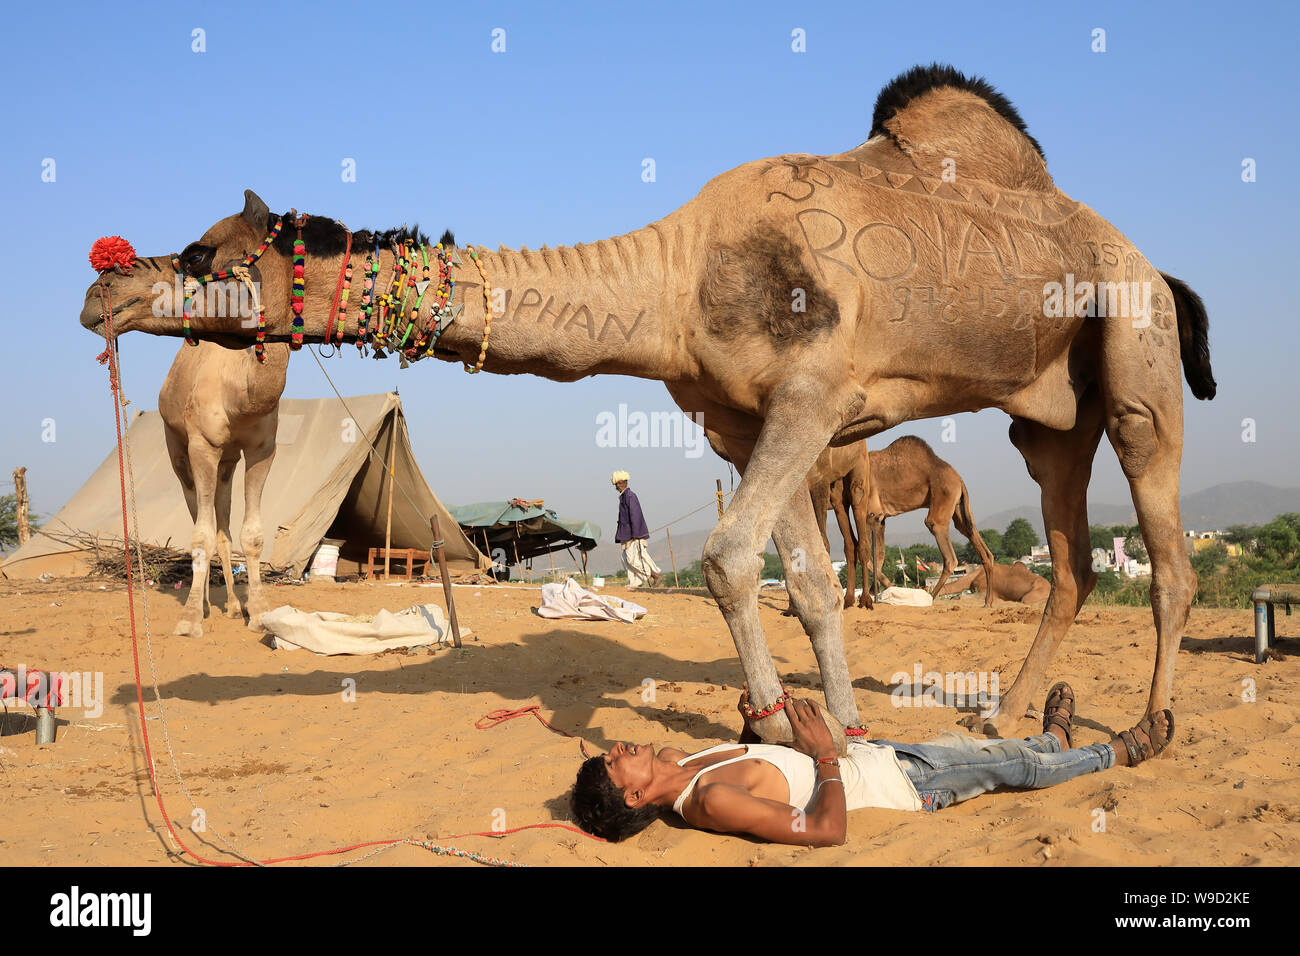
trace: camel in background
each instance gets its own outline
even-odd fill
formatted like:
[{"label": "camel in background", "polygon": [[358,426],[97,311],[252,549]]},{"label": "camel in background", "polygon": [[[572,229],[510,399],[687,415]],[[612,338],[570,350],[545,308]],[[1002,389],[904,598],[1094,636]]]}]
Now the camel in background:
[{"label": "camel in background", "polygon": [[[885,448],[870,454],[870,489],[869,520],[878,526],[875,557],[876,583],[887,588],[891,583],[883,572],[885,519],[925,507],[929,510],[924,524],[936,540],[943,559],[943,565],[938,580],[930,592],[933,598],[938,596],[958,563],[949,536],[950,523],[972,543],[986,572],[995,565],[993,555],[981,538],[975,524],[966,485],[955,469],[936,455],[927,443],[917,436],[901,436]],[[990,590],[986,595],[986,607],[992,605],[994,594]]]},{"label": "camel in background", "polygon": [[[761,553],[770,536],[785,562],[796,547],[808,548],[808,572],[790,577],[792,599],[816,656],[829,711],[848,728],[862,725],[844,650],[840,587],[819,534],[805,478],[825,447],[851,444],[909,421],[995,407],[1011,416],[1010,437],[1040,488],[1054,583],[1035,640],[1012,686],[977,724],[984,732],[1010,738],[1043,682],[1049,665],[1094,583],[1085,496],[1098,441],[1107,434],[1126,476],[1152,567],[1155,666],[1145,710],[1152,717],[1171,705],[1175,659],[1197,582],[1184,549],[1179,504],[1184,374],[1196,398],[1214,396],[1205,306],[1185,283],[1157,270],[1117,228],[1055,187],[1040,148],[1012,104],[985,81],[937,64],[895,77],[877,96],[868,140],[839,155],[792,154],[749,162],[710,180],[696,197],[655,223],[611,239],[542,251],[466,248],[473,261],[458,268],[452,309],[431,296],[408,314],[379,314],[363,333],[355,321],[338,330],[342,342],[374,341],[405,356],[461,363],[471,372],[528,373],[566,382],[604,373],[662,381],[683,412],[702,414],[744,476],[703,550],[703,572],[737,649],[757,717],[748,724],[766,743],[792,740],[781,680],[757,613]],[[346,265],[358,268],[373,249],[378,288],[393,289],[399,306],[408,280],[412,232],[351,232],[326,215],[302,220],[302,286],[294,290],[294,231],[286,228],[258,262],[268,341],[325,342],[336,316],[330,305]],[[101,293],[112,298],[115,332],[185,335],[179,307],[152,308],[148,276],[103,271],[88,290],[80,323],[103,335]],[[244,208],[207,228],[180,255],[191,276],[236,263],[267,237],[275,220],[263,200],[248,191]],[[197,337],[247,345],[257,334],[235,318],[199,311],[190,320]],[[172,260],[167,254],[139,259],[160,269]],[[415,176],[412,195],[427,194]]]},{"label": "camel in background", "polygon": [[262,493],[275,455],[279,404],[285,386],[289,353],[288,344],[266,343],[265,362],[258,362],[251,348],[234,349],[202,340],[197,347],[182,345],[160,390],[158,401],[170,463],[180,482],[195,527],[191,542],[193,578],[184,610],[172,633],[181,636],[201,637],[208,604],[209,565],[214,545],[221,558],[226,590],[226,615],[239,619],[244,615],[234,587],[230,524],[233,475],[242,455],[245,463],[244,488],[244,517],[240,540],[248,576],[248,628],[257,629],[268,608],[260,576],[260,563],[264,540],[261,512]]},{"label": "camel in background", "polygon": [[991,590],[999,600],[1029,604],[1043,603],[1050,597],[1051,585],[1045,578],[1031,571],[1022,563],[1018,561],[1010,565],[992,564],[993,589],[986,586],[986,568],[982,567],[963,577],[948,581],[935,597],[954,594],[972,590],[986,594],[986,607],[990,605],[987,596]]},{"label": "camel in background", "polygon": [[[847,581],[843,603],[844,610],[854,606],[858,568],[861,567],[864,586],[857,600],[858,607],[870,609],[874,606],[870,588],[866,586],[868,542],[867,505],[870,489],[870,473],[868,468],[866,442],[862,441],[851,445],[826,448],[805,478],[825,549],[829,552],[826,515],[828,510],[833,510],[844,543]],[[796,614],[793,595],[786,614]]]}]

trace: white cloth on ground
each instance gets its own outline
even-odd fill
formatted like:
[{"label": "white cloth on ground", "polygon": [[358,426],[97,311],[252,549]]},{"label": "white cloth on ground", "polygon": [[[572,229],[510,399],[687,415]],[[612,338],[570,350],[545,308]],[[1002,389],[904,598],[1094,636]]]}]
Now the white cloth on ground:
[{"label": "white cloth on ground", "polygon": [[[397,613],[381,609],[371,621],[356,621],[354,615],[326,611],[305,612],[286,605],[265,613],[262,618],[262,627],[271,633],[273,648],[289,650],[304,648],[323,655],[350,654],[374,654],[385,650],[421,646],[452,645],[453,639],[446,614],[438,604],[415,605]],[[471,631],[461,626],[461,637],[469,635]]]},{"label": "white cloth on ground", "polygon": [[611,620],[629,623],[646,614],[647,610],[638,604],[612,596],[598,595],[581,587],[574,579],[568,578],[562,583],[549,583],[541,586],[542,603],[537,612],[540,617],[593,620]]},{"label": "white cloth on ground", "polygon": [[660,573],[660,568],[653,560],[649,553],[646,539],[633,539],[622,543],[622,563],[628,574],[629,586],[638,587],[650,582],[653,576]]},{"label": "white cloth on ground", "polygon": [[929,592],[923,589],[919,589],[891,586],[883,591],[874,599],[878,603],[903,606],[924,607],[932,606],[933,600]]}]

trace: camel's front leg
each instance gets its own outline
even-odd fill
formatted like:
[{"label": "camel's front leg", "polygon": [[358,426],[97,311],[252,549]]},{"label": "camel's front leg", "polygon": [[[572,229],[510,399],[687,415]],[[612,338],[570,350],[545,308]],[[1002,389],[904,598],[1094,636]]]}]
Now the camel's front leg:
[{"label": "camel's front leg", "polygon": [[233,476],[238,460],[237,456],[234,460],[224,460],[219,464],[215,503],[217,542],[217,549],[222,561],[223,577],[226,589],[226,617],[242,620],[243,610],[235,589],[233,561],[231,543],[230,518]]},{"label": "camel's front leg", "polygon": [[249,589],[247,598],[248,624],[249,629],[260,629],[262,615],[269,609],[260,578],[260,562],[264,545],[261,504],[263,491],[275,455],[274,422],[269,440],[254,448],[245,450],[245,512],[241,535],[241,542],[248,574]]},{"label": "camel's front leg", "polygon": [[202,637],[202,625],[205,614],[210,560],[216,543],[215,493],[220,452],[201,439],[189,441],[188,456],[195,492],[195,524],[191,541],[192,569],[193,573],[192,584],[184,610],[172,633],[179,636]]},{"label": "camel's front leg", "polygon": [[[811,520],[811,505],[804,478],[842,419],[840,410],[830,405],[825,386],[813,380],[793,379],[780,385],[770,400],[766,419],[747,463],[737,462],[744,472],[732,502],[706,542],[702,563],[705,579],[724,616],[738,652],[749,687],[751,704],[757,711],[769,708],[782,694],[781,683],[759,623],[757,596],[762,559],[758,556],[779,516],[798,490]],[[792,738],[787,718],[780,712],[752,723],[753,728],[766,742],[789,742]],[[829,695],[831,686],[848,688],[848,673],[841,649],[839,660],[830,664],[831,672],[821,674]],[[812,520],[804,551],[823,552]]]},{"label": "camel's front leg", "polygon": [[[811,642],[823,679],[823,687],[828,709],[843,727],[859,727],[860,721],[847,669],[842,633],[838,579],[832,569],[828,552],[824,548],[815,548],[819,536],[813,534],[814,515],[810,513],[808,496],[796,491],[787,507],[777,519],[772,536],[785,567],[796,569],[786,577],[792,603]],[[796,554],[796,549],[801,549],[806,553]]]}]

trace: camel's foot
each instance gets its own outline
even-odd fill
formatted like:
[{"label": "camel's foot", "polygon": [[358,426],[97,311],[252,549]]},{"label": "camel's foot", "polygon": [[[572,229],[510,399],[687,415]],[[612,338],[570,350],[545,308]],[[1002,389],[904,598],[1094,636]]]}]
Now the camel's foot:
[{"label": "camel's foot", "polygon": [[851,592],[846,594],[843,605],[843,609],[846,610],[853,608],[855,604],[854,596]]},{"label": "camel's foot", "polygon": [[250,601],[247,606],[248,616],[247,627],[252,630],[262,630],[261,617],[270,610],[268,603],[263,599],[256,599]]},{"label": "camel's foot", "polygon": [[242,620],[244,615],[244,608],[232,595],[227,601],[225,612],[226,618]]},{"label": "camel's foot", "polygon": [[[764,744],[789,744],[793,742],[793,737],[789,722],[782,711],[767,717],[747,720],[748,727],[760,737]],[[847,737],[842,726],[822,705],[818,704],[818,709],[831,734],[837,753],[842,756],[847,753]]]},{"label": "camel's foot", "polygon": [[858,599],[858,607],[863,609],[872,610],[874,609],[874,602],[868,594],[864,590],[864,594]]},{"label": "camel's foot", "polygon": [[793,617],[797,616],[795,611],[792,607],[788,607],[780,613],[782,616]]},{"label": "camel's foot", "polygon": [[999,712],[987,716],[982,710],[966,715],[958,721],[958,724],[977,734],[983,734],[991,738],[1004,739],[1012,736],[1020,717],[1011,718],[1006,714]]},{"label": "camel's foot", "polygon": [[173,636],[201,637],[203,633],[203,614],[198,611],[186,609],[172,631]]}]

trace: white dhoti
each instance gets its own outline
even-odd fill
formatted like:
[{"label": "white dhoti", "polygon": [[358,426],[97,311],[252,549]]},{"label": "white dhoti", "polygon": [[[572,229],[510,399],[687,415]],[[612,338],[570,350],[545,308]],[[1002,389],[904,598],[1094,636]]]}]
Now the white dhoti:
[{"label": "white dhoti", "polygon": [[633,539],[622,543],[622,563],[627,572],[630,587],[639,587],[650,582],[651,578],[660,573],[660,569],[650,556],[646,539]]}]

